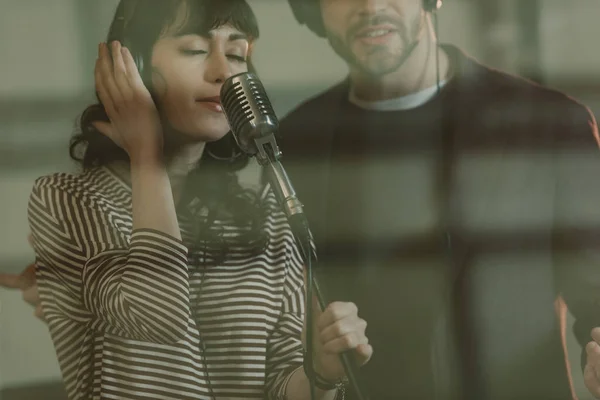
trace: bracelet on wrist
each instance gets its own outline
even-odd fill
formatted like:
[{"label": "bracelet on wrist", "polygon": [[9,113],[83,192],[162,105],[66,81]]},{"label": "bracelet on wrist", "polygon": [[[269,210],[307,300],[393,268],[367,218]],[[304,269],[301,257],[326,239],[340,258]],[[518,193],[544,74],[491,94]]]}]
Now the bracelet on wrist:
[{"label": "bracelet on wrist", "polygon": [[[327,391],[344,388],[348,380],[344,377],[339,379],[335,381],[331,381],[319,375],[312,367],[311,371],[314,378],[314,382],[316,387],[322,390]],[[307,357],[304,357],[303,368],[306,376],[310,378],[311,372],[310,373],[307,363]]]}]

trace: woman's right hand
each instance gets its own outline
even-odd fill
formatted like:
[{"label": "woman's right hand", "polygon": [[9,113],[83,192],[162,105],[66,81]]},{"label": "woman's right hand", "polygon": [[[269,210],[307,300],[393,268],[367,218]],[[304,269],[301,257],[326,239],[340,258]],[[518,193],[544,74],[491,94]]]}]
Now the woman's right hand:
[{"label": "woman's right hand", "polygon": [[155,104],[148,90],[144,84],[130,52],[117,41],[113,41],[109,46],[103,42],[99,46],[99,52],[95,68],[95,77],[96,89],[111,123],[98,121],[94,123],[95,127],[127,152],[132,162],[150,157],[156,159],[162,157],[163,145],[163,133],[160,118]]},{"label": "woman's right hand", "polygon": [[[36,270],[35,263],[32,263],[19,274],[5,273],[0,273],[0,287],[11,289],[17,289],[21,291],[23,300],[35,308],[35,312],[34,313],[39,319],[44,320],[36,279]],[[30,233],[28,237],[28,241],[31,247],[33,247],[33,237]]]}]

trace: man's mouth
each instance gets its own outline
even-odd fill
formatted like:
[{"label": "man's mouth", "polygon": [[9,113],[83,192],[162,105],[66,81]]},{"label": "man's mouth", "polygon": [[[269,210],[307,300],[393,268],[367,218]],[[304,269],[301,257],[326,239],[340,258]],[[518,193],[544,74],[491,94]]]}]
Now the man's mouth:
[{"label": "man's mouth", "polygon": [[375,38],[382,37],[386,35],[390,34],[396,31],[396,29],[390,26],[372,26],[367,28],[362,29],[354,36],[357,38]]},{"label": "man's mouth", "polygon": [[392,30],[384,29],[378,29],[380,30],[375,30],[367,32],[358,36],[359,37],[361,38],[366,37],[371,38],[375,37],[379,37],[383,36],[392,32]]}]

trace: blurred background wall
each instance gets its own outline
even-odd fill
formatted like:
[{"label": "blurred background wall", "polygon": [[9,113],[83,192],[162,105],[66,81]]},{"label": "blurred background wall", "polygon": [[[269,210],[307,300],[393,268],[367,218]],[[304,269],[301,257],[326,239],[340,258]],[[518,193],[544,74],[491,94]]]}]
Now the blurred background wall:
[{"label": "blurred background wall", "polygon": [[[93,70],[98,42],[103,39],[118,0],[0,0],[0,272],[18,272],[32,260],[32,253],[27,244],[26,205],[33,180],[38,176],[59,170],[70,171],[74,166],[68,159],[67,146],[77,116],[93,98]],[[598,0],[448,0],[439,14],[441,41],[459,45],[468,53],[491,66],[528,77],[564,91],[588,105],[597,116],[600,112],[600,52],[598,48],[600,4]],[[256,50],[255,63],[279,116],[283,116],[299,102],[341,79],[347,70],[330,50],[327,44],[296,23],[285,0],[250,0],[259,18],[262,36]],[[60,377],[53,349],[44,325],[35,318],[16,292],[0,289],[0,400],[27,399],[62,399]],[[581,400],[591,399],[583,386],[579,365],[579,349],[570,332],[570,316],[568,341],[576,388]],[[252,166],[241,175],[248,184],[256,179],[256,167]]]}]

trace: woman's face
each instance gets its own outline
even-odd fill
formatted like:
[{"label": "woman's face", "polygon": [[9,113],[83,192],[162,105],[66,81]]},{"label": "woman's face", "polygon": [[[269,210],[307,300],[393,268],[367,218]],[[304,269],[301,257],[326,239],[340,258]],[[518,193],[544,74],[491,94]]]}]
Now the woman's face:
[{"label": "woman's face", "polygon": [[206,37],[195,34],[177,35],[166,35],[157,41],[154,47],[151,60],[153,85],[159,101],[163,117],[167,119],[171,127],[194,141],[207,142],[215,141],[225,136],[229,128],[219,97],[222,84],[230,76],[247,71],[247,60],[249,48],[249,41],[246,35],[229,25],[224,25],[209,32]]}]

